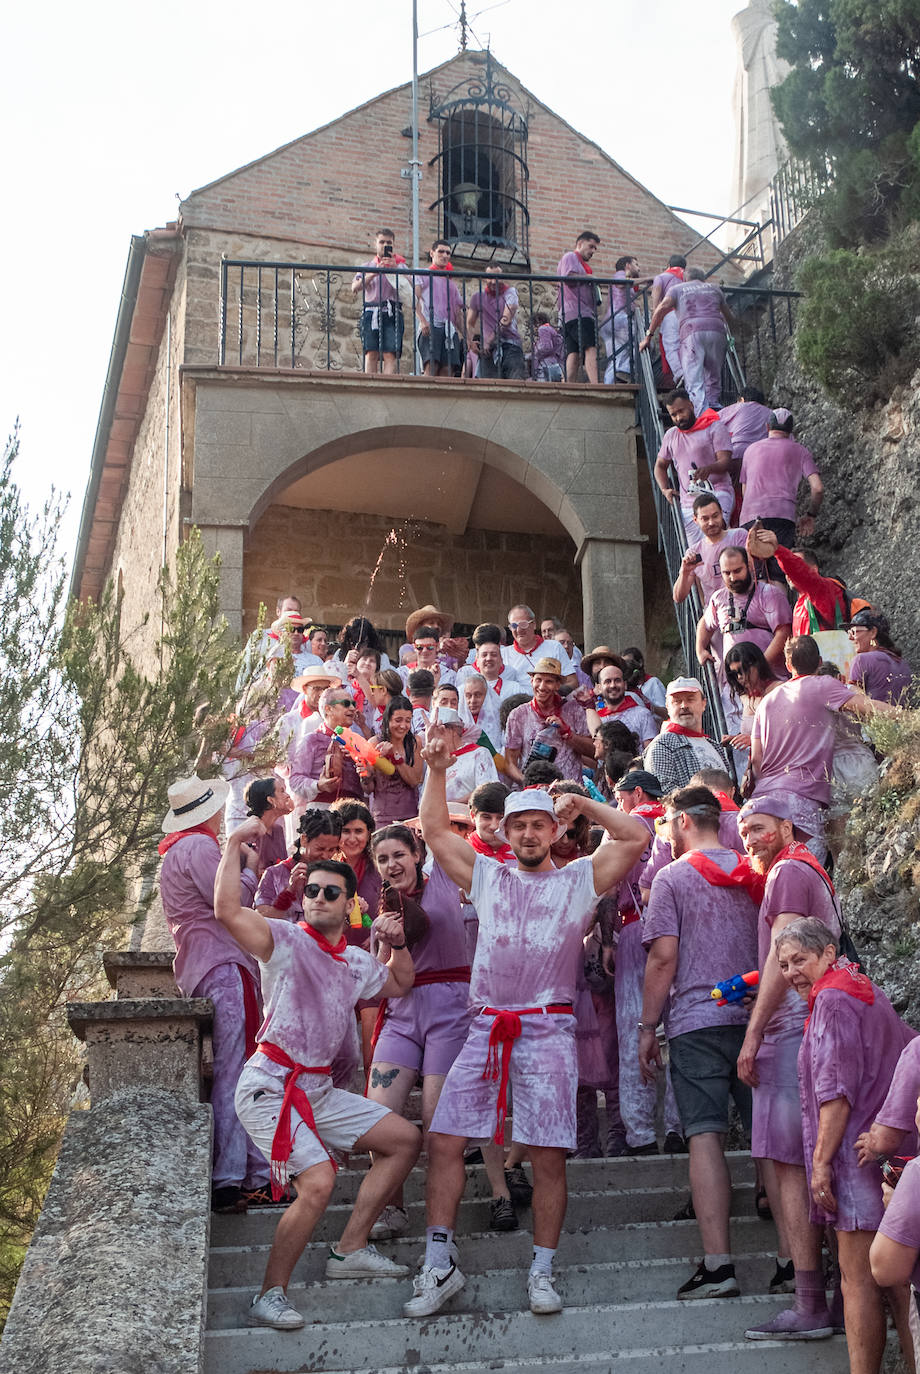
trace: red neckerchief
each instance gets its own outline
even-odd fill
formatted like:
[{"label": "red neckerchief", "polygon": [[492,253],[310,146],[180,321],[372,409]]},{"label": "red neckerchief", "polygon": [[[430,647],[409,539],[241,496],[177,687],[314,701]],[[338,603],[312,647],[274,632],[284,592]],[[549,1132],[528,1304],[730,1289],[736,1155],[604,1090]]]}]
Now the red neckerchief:
[{"label": "red neckerchief", "polygon": [[701,431],[706,429],[719,420],[719,413],[711,408],[706,408],[695,420],[693,425],[681,432],[686,433],[692,433]]},{"label": "red neckerchief", "polygon": [[496,693],[500,695],[502,687],[502,676],[499,676],[492,685],[493,689]]},{"label": "red neckerchief", "polygon": [[639,702],[627,692],[621,702],[612,707],[606,704],[602,707],[598,709],[596,713],[601,717],[617,715],[641,706]]},{"label": "red neckerchief", "polygon": [[532,655],[538,646],[545,642],[542,636],[537,636],[531,649],[526,651],[520,648],[520,646],[516,638],[513,639],[515,649],[521,654],[526,657]]},{"label": "red neckerchief", "polygon": [[665,728],[665,732],[686,736],[693,738],[707,738],[705,731],[697,731],[673,722],[668,722]]},{"label": "red neckerchief", "polygon": [[531,708],[540,719],[545,721],[551,715],[559,715],[563,705],[562,697],[558,694],[554,694],[553,703],[547,711],[542,711],[537,704],[535,699],[532,699],[529,704]]},{"label": "red neckerchief", "polygon": [[158,845],[158,852],[161,856],[165,855],[172,846],[180,840],[188,836],[199,834],[204,835],[211,839],[220,850],[219,842],[213,832],[204,825],[200,824],[186,829],[172,832],[163,838]]},{"label": "red neckerchief", "polygon": [[[500,695],[502,684],[503,674],[500,674],[498,678],[492,683],[489,683],[487,679],[483,679],[487,681],[487,686],[491,686],[496,693]],[[472,666],[477,674],[483,676],[482,671],[474,658]]]},{"label": "red neckerchief", "polygon": [[231,744],[231,749],[236,749],[246,734],[247,726],[241,724],[234,733]]},{"label": "red neckerchief", "polygon": [[737,866],[728,873],[707,855],[698,850],[684,853],[678,861],[685,861],[699,873],[709,885],[717,887],[737,887],[746,891],[752,901],[758,905],[762,902],[765,885],[765,876],[755,873],[748,859],[744,859],[735,851],[731,851],[738,860]]},{"label": "red neckerchief", "polygon": [[501,863],[512,863],[516,861],[515,856],[511,848],[507,843],[503,844],[497,849],[489,845],[473,829],[467,836],[467,841],[474,849],[478,853],[494,859]]},{"label": "red neckerchief", "polygon": [[335,730],[327,724],[323,722],[316,733],[324,733],[331,738],[335,735]]},{"label": "red neckerchief", "polygon": [[365,875],[367,868],[367,858],[366,853],[362,853],[355,862],[350,865],[355,875],[357,884],[360,885]]},{"label": "red neckerchief", "polygon": [[670,267],[664,270],[667,273],[675,276],[680,281],[684,281],[684,270],[678,267]]},{"label": "red neckerchief", "polygon": [[831,988],[843,991],[858,1000],[870,1006],[874,1004],[875,990],[869,978],[859,970],[859,966],[842,956],[812,985],[808,998],[808,1008],[809,1016],[805,1023],[807,1028],[818,995],[823,991]]},{"label": "red neckerchief", "polygon": [[793,841],[782,849],[776,856],[770,866],[771,870],[778,863],[785,860],[795,860],[806,864],[821,877],[827,887],[832,900],[836,896],[834,887],[830,877],[818,860],[802,843]]},{"label": "red neckerchief", "polygon": [[341,957],[348,945],[344,933],[337,944],[333,946],[322,934],[306,922],[302,921],[297,923],[319,946],[322,951],[328,954],[336,961],[347,965],[347,960]]},{"label": "red neckerchief", "polygon": [[461,747],[457,750],[451,751],[452,757],[457,758],[472,751],[478,747],[478,744],[474,742]]},{"label": "red neckerchief", "polygon": [[715,795],[720,804],[721,812],[737,812],[741,809],[730,796],[723,791],[718,791]]},{"label": "red neckerchief", "polygon": [[394,254],[384,258],[375,255],[375,263],[378,267],[388,265],[407,265],[406,259],[397,254]]},{"label": "red neckerchief", "polygon": [[307,719],[316,712],[309,708],[306,698],[304,697],[301,702],[300,709],[300,714],[302,719]]},{"label": "red neckerchief", "polygon": [[660,802],[644,803],[634,808],[629,814],[639,815],[654,820],[664,815],[664,805]]},{"label": "red neckerchief", "polygon": [[593,270],[591,267],[589,262],[584,259],[580,253],[579,254],[576,249],[576,255],[582,263],[585,273],[589,275],[593,275]]}]

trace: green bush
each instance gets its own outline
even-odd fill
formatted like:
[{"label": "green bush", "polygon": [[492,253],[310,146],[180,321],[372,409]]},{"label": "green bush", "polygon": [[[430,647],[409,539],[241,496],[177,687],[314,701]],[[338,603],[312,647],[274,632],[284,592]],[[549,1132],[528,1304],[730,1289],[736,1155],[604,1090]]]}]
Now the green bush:
[{"label": "green bush", "polygon": [[893,247],[877,254],[857,253],[842,249],[807,259],[800,270],[798,284],[804,296],[799,313],[796,334],[796,352],[803,369],[839,401],[869,404],[888,397],[894,385],[907,380],[920,363],[917,317],[920,306],[920,287]]}]

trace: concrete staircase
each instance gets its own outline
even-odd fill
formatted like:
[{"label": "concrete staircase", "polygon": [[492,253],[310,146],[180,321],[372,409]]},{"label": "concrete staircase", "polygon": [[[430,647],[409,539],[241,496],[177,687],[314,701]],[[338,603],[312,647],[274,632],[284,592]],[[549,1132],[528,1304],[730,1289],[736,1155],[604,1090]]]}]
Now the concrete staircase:
[{"label": "concrete staircase", "polygon": [[[841,1374],[849,1367],[844,1338],[798,1344],[744,1341],[744,1328],[762,1322],[791,1299],[770,1297],[766,1291],[773,1268],[775,1229],[754,1214],[753,1170],[747,1153],[729,1155],[734,1185],[732,1240],[742,1298],[678,1303],[674,1295],[700,1258],[696,1222],[670,1219],[689,1197],[686,1155],[569,1162],[569,1210],[556,1261],[556,1285],[566,1304],[561,1315],[534,1317],[527,1308],[526,1277],[531,1251],[530,1212],[520,1210],[521,1230],[506,1235],[488,1231],[488,1183],[482,1168],[470,1168],[458,1225],[458,1243],[467,1286],[437,1316],[417,1322],[401,1317],[402,1302],[411,1294],[411,1280],[325,1280],[323,1271],[329,1241],[338,1238],[362,1174],[354,1170],[340,1171],[333,1202],[295,1272],[288,1296],[308,1320],[302,1331],[289,1334],[245,1327],[245,1309],[259,1284],[279,1211],[267,1207],[244,1216],[212,1217],[205,1374],[268,1374],[277,1371],[354,1371],[482,1374],[495,1368],[522,1374],[544,1369],[556,1374],[662,1374],[712,1374]],[[379,1246],[390,1256],[415,1268],[424,1248],[423,1170],[416,1170],[406,1184],[411,1226],[407,1237]]]}]

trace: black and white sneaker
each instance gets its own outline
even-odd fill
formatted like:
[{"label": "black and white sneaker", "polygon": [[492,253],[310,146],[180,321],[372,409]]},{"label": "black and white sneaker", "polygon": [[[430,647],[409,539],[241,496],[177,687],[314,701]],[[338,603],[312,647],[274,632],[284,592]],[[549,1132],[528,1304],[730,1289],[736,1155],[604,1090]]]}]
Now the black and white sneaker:
[{"label": "black and white sneaker", "polygon": [[465,1278],[453,1262],[448,1269],[440,1269],[430,1265],[424,1265],[413,1281],[414,1296],[403,1305],[403,1314],[408,1317],[423,1317],[435,1314],[456,1293],[465,1286]]},{"label": "black and white sneaker", "polygon": [[677,1296],[678,1300],[735,1297],[740,1296],[740,1290],[736,1281],[734,1265],[730,1264],[720,1266],[714,1270],[708,1270],[702,1262],[694,1274],[678,1291]]}]

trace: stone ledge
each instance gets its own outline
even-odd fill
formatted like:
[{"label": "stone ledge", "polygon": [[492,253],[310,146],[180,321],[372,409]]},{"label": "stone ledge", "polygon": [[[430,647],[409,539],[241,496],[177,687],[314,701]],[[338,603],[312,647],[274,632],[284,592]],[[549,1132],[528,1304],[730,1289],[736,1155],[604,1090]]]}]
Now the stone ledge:
[{"label": "stone ledge", "polygon": [[162,998],[122,999],[96,1002],[68,1003],[66,1009],[68,1022],[78,1039],[86,1041],[88,1027],[131,1022],[183,1020],[195,1021],[201,1028],[209,1026],[213,1018],[213,1005],[208,998]]},{"label": "stone ledge", "polygon": [[173,973],[174,953],[166,951],[155,951],[123,950],[119,951],[107,951],[103,956],[103,966],[109,983],[116,991],[116,996],[121,999],[142,998],[177,998],[178,992]]}]

